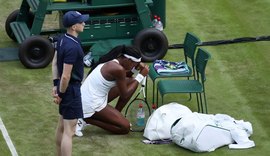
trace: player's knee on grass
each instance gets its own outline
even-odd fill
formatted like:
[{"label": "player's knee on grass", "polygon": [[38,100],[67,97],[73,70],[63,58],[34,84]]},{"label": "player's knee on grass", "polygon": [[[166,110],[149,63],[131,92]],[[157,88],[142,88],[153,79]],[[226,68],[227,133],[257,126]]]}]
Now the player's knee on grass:
[{"label": "player's knee on grass", "polygon": [[128,134],[130,130],[130,124],[128,120],[125,121],[125,123],[124,121],[122,125],[121,123],[119,134]]}]

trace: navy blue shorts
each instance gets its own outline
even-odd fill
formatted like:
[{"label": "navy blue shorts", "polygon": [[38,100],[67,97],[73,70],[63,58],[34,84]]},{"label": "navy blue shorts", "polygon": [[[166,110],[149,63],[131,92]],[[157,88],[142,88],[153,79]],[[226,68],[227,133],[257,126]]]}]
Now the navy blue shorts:
[{"label": "navy blue shorts", "polygon": [[69,84],[69,85],[59,106],[59,112],[63,117],[63,119],[74,119],[83,118],[83,114],[81,98],[80,86],[82,86],[79,84]]}]

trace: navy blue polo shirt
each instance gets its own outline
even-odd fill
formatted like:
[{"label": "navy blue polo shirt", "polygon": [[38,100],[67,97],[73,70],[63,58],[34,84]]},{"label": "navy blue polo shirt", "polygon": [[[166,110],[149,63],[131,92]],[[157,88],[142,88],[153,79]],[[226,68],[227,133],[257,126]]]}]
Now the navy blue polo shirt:
[{"label": "navy blue polo shirt", "polygon": [[57,47],[57,68],[60,76],[62,75],[63,71],[63,64],[72,64],[73,66],[72,73],[71,77],[70,82],[82,82],[84,74],[84,66],[83,61],[84,53],[82,48],[80,39],[70,35],[66,33],[58,38]]}]

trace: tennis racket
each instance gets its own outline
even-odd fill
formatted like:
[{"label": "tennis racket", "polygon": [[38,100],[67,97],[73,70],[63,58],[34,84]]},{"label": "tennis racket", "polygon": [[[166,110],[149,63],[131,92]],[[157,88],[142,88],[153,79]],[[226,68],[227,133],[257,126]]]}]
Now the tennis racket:
[{"label": "tennis racket", "polygon": [[[145,91],[146,77],[145,77],[142,82],[141,87],[138,93],[137,94],[131,101],[126,108],[125,113],[125,117],[130,121],[131,125],[131,131],[136,132],[143,132],[148,118],[150,116],[151,112],[150,108],[147,101]],[[137,117],[137,113],[139,108],[139,104],[141,108],[142,107],[143,110],[145,115],[144,119],[138,119]]]}]

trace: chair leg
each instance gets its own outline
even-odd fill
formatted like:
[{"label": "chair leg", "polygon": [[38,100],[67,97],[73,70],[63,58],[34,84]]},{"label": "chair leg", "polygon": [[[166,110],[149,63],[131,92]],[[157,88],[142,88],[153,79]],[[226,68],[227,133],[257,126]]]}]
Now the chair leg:
[{"label": "chair leg", "polygon": [[148,101],[148,77],[146,77],[147,79],[146,78],[145,88],[145,92],[146,98]]},{"label": "chair leg", "polygon": [[164,95],[161,95],[161,105],[163,105],[163,99]]},{"label": "chair leg", "polygon": [[202,101],[202,97],[201,93],[199,93],[199,97],[201,108],[202,111],[200,112],[204,113],[203,102]]},{"label": "chair leg", "polygon": [[201,108],[199,100],[198,93],[196,93],[196,98],[198,110],[199,113],[201,110]]},{"label": "chair leg", "polygon": [[192,97],[192,95],[193,94],[189,93],[189,99],[186,101],[191,101]]},{"label": "chair leg", "polygon": [[158,101],[159,97],[158,96],[158,90],[157,88],[156,95],[156,103],[158,109]]},{"label": "chair leg", "polygon": [[[186,101],[191,101],[192,97],[192,93],[189,93],[189,99]],[[188,80],[191,78],[187,77],[187,81]]]},{"label": "chair leg", "polygon": [[[156,103],[155,102],[155,94],[154,96],[155,92],[155,78],[153,81],[152,95],[152,104]],[[157,91],[156,90],[156,92],[157,92]]]},{"label": "chair leg", "polygon": [[205,109],[205,113],[208,114],[207,102],[205,92],[205,90],[203,94],[204,94],[204,101]]}]

